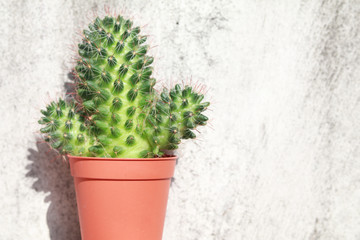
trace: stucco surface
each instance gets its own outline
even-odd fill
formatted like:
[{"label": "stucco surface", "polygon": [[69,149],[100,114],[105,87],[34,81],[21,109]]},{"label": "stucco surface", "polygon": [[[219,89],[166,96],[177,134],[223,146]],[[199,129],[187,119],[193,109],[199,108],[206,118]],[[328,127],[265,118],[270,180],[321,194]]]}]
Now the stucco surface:
[{"label": "stucco surface", "polygon": [[267,239],[286,240],[355,240],[360,238],[360,1],[255,1],[249,0],[119,1],[51,0],[17,1],[0,0],[0,120],[0,197],[0,240],[80,240],[80,235],[72,179],[67,166],[42,144],[37,142],[39,110],[49,101],[62,95],[69,80],[69,73],[73,65],[74,45],[79,38],[78,32],[92,16],[92,11],[103,10],[105,5],[118,12],[123,11],[128,16],[133,16],[137,24],[146,26],[144,31],[150,35],[155,58],[155,75],[165,86],[177,81],[206,84],[211,102],[211,125],[200,129],[201,135],[196,141],[183,144],[170,193],[163,240],[263,240]]}]

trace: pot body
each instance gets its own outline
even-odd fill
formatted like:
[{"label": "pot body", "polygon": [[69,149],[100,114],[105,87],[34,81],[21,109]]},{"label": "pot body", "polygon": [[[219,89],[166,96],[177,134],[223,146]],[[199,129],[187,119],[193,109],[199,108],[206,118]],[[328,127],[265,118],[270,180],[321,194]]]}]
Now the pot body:
[{"label": "pot body", "polygon": [[96,158],[69,156],[71,171],[74,178],[82,240],[161,240],[162,236],[168,195],[171,179],[173,175],[177,157],[136,159]]}]

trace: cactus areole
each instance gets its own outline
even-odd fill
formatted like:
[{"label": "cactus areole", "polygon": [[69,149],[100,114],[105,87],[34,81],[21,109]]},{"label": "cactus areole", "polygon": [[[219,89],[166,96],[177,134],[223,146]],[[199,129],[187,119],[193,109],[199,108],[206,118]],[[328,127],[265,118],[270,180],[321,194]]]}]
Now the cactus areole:
[{"label": "cactus areole", "polygon": [[141,35],[139,27],[134,27],[132,21],[125,19],[121,16],[115,17],[107,16],[103,19],[97,18],[83,32],[83,39],[78,45],[78,59],[74,71],[76,86],[76,96],[67,97],[51,103],[42,112],[43,116],[38,122],[44,126],[40,129],[46,141],[55,149],[65,155],[92,157],[119,158],[147,158],[162,157],[165,150],[172,150],[177,149],[182,139],[192,139],[196,137],[194,130],[199,126],[206,125],[208,118],[201,113],[209,106],[209,102],[203,102],[204,95],[196,92],[191,86],[181,87],[178,83],[172,88],[155,91],[156,80],[152,76],[154,58],[148,55],[149,46],[146,44],[147,36]]}]

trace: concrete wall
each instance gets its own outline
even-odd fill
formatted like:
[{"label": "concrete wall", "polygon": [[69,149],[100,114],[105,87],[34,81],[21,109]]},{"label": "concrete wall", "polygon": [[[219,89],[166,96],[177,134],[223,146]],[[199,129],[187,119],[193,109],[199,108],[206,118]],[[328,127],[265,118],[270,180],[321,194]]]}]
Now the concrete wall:
[{"label": "concrete wall", "polygon": [[73,185],[67,165],[62,162],[42,144],[37,143],[36,134],[38,127],[39,110],[50,100],[62,95],[72,66],[73,45],[79,38],[77,33],[92,16],[91,11],[102,10],[105,4],[117,11],[124,11],[140,25],[148,24],[144,31],[150,34],[156,61],[156,76],[165,85],[178,81],[191,81],[208,85],[211,102],[211,126],[202,128],[201,137],[197,141],[183,144],[173,183],[171,188],[163,240],[262,240],[266,239],[351,240],[360,239],[360,19],[360,1],[276,1],[229,0],[171,1],[158,0],[140,1],[48,0],[18,1],[0,0],[0,120],[0,178],[0,240],[80,240]]}]

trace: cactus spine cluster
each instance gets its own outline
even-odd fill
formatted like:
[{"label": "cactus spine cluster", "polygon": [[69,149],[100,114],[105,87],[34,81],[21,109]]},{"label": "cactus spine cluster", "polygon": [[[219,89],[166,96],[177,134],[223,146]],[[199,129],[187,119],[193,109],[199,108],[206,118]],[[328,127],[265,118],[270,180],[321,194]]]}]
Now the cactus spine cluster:
[{"label": "cactus spine cluster", "polygon": [[147,37],[140,35],[140,27],[133,27],[132,21],[125,19],[121,16],[115,17],[106,16],[104,19],[96,18],[83,33],[83,40],[78,46],[79,59],[74,70],[77,86],[77,96],[67,101],[61,99],[57,102],[53,102],[42,112],[43,116],[38,123],[44,125],[41,131],[44,135],[47,142],[61,153],[80,156],[115,157],[124,158],[161,157],[164,150],[177,149],[182,139],[191,139],[197,137],[193,131],[197,126],[205,125],[208,119],[202,112],[209,106],[209,102],[202,102],[204,96],[196,92],[189,86],[182,87],[178,84],[172,89],[165,89],[159,94],[154,89],[156,81],[152,76],[153,69],[151,65],[154,59],[147,55],[149,47],[146,43]]}]

